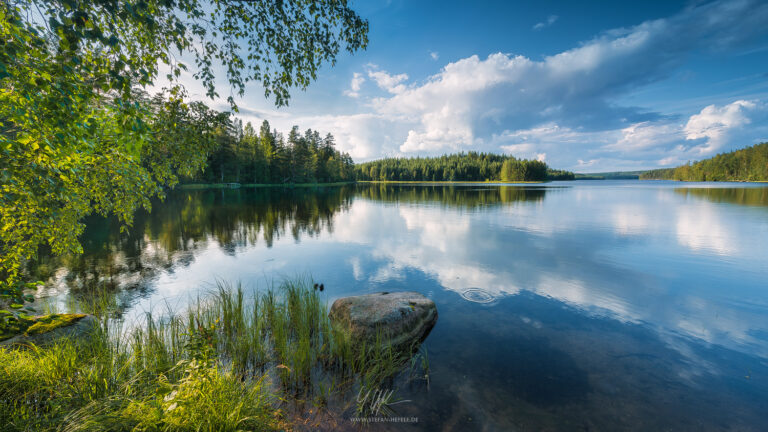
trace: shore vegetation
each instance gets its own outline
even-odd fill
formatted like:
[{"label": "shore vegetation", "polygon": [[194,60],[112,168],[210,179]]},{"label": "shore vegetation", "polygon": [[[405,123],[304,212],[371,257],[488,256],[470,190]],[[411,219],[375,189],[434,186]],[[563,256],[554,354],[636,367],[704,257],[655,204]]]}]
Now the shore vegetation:
[{"label": "shore vegetation", "polygon": [[675,168],[658,169],[648,171],[640,175],[640,180],[668,180],[691,181],[728,181],[763,182],[768,181],[768,143],[762,143],[735,151],[719,154],[711,158],[693,163],[688,163]]},{"label": "shore vegetation", "polygon": [[[204,88],[206,98],[218,98],[217,83],[224,82],[231,94],[227,99],[231,112],[239,111],[234,97],[243,97],[248,83],[257,82],[278,107],[288,104],[291,89],[305,89],[316,77],[321,66],[334,64],[341,50],[353,53],[367,46],[368,24],[344,1],[259,0],[242,2],[190,0],[172,1],[145,0],[133,1],[7,0],[0,4],[0,237],[0,303],[18,302],[22,290],[20,270],[26,261],[35,260],[41,248],[59,255],[82,252],[79,238],[84,228],[83,219],[91,214],[116,215],[129,227],[138,208],[149,208],[152,197],[163,196],[167,188],[203,169],[233,125],[228,113],[219,113],[188,97],[179,77],[188,73]],[[146,92],[161,86],[168,87],[153,96]]]},{"label": "shore vegetation", "polygon": [[355,165],[356,180],[365,181],[500,181],[507,182],[530,181],[563,180],[572,180],[574,175],[566,171],[550,169],[543,161],[519,159],[512,156],[473,152],[469,152],[433,157],[398,158],[387,158]]},{"label": "shore vegetation", "polygon": [[429,366],[425,350],[395,350],[381,336],[371,343],[356,345],[349,333],[329,320],[325,303],[310,283],[299,280],[247,294],[243,287],[220,283],[215,292],[197,299],[184,313],[147,314],[143,323],[129,327],[110,317],[106,306],[95,306],[100,326],[85,340],[63,339],[49,346],[0,347],[0,422],[7,431],[150,431],[201,431],[284,430],[299,422],[323,421],[335,415],[388,415],[398,403],[396,382],[409,381],[428,382]]}]

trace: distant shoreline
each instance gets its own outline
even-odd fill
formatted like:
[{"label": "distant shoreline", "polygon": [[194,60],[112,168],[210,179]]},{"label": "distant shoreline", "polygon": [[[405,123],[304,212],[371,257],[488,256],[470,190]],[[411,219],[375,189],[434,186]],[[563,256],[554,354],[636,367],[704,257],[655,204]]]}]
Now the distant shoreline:
[{"label": "distant shoreline", "polygon": [[292,184],[288,183],[278,184],[248,184],[226,183],[194,183],[177,185],[174,189],[187,190],[220,189],[257,188],[301,188],[324,187],[331,187],[355,184],[413,184],[445,185],[464,184],[497,185],[536,184],[549,183],[553,181],[562,181],[566,182],[582,180],[587,181],[669,181],[684,183],[745,183],[768,184],[768,181],[749,181],[739,180],[717,181],[697,181],[665,179],[641,179],[597,178],[577,178],[573,180],[522,181],[509,182],[499,181],[435,181],[425,180],[423,181],[365,180],[342,182],[318,183],[300,183]]}]

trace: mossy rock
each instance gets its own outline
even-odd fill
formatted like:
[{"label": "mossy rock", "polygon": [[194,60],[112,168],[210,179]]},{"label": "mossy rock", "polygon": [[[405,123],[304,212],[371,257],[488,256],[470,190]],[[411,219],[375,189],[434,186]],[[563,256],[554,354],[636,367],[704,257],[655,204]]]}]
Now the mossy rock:
[{"label": "mossy rock", "polygon": [[339,298],[333,303],[329,316],[332,321],[340,324],[349,331],[353,340],[359,345],[363,342],[370,344],[374,342],[377,337],[384,337],[388,343],[397,348],[411,347],[423,341],[428,335],[435,324],[438,316],[435,303],[421,294],[414,292],[381,292],[372,294]]},{"label": "mossy rock", "polygon": [[0,345],[23,345],[27,344],[44,345],[59,339],[66,337],[75,339],[82,338],[90,334],[96,328],[97,322],[95,316],[83,314],[51,314],[47,315],[29,317],[7,324],[4,332],[0,337]]}]

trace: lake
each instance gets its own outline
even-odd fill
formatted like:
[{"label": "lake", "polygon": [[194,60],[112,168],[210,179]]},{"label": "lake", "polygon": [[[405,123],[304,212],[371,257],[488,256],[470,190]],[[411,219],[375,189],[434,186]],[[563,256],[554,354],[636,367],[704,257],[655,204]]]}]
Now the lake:
[{"label": "lake", "polygon": [[426,185],[359,184],[341,187],[183,190],[170,193],[164,203],[155,203],[153,213],[138,213],[134,226],[123,234],[112,219],[90,218],[83,240],[83,256],[43,259],[32,271],[50,283],[39,295],[54,303],[85,301],[95,285],[109,286],[116,306],[126,320],[137,320],[146,310],[180,310],[200,292],[212,289],[217,279],[258,287],[286,277],[310,277],[326,286],[323,295],[330,305],[337,297],[381,291],[413,290],[436,302],[440,319],[425,342],[431,370],[430,381],[401,386],[397,396],[411,401],[395,406],[398,416],[418,418],[418,422],[379,424],[374,429],[419,430],[638,430],[768,430],[768,189],[765,185],[622,181],[576,181],[514,186],[488,184]]}]

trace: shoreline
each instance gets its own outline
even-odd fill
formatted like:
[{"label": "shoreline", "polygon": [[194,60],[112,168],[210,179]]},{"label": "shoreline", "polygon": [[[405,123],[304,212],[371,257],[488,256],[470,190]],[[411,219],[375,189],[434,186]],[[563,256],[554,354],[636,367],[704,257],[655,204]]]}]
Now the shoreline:
[{"label": "shoreline", "polygon": [[522,185],[550,183],[554,181],[576,181],[580,180],[597,181],[608,181],[612,180],[631,181],[666,181],[684,183],[704,183],[715,184],[738,183],[761,184],[768,184],[768,180],[747,181],[743,180],[711,181],[697,181],[666,179],[577,179],[571,180],[520,181],[511,182],[497,181],[432,181],[428,180],[420,181],[370,180],[364,180],[341,182],[319,183],[298,183],[292,184],[288,183],[278,184],[248,184],[226,183],[196,183],[180,184],[171,189],[190,190],[217,189],[260,188],[305,188],[332,187],[359,184],[393,184],[416,185],[420,184],[429,185],[467,185],[471,184],[486,185]]}]

